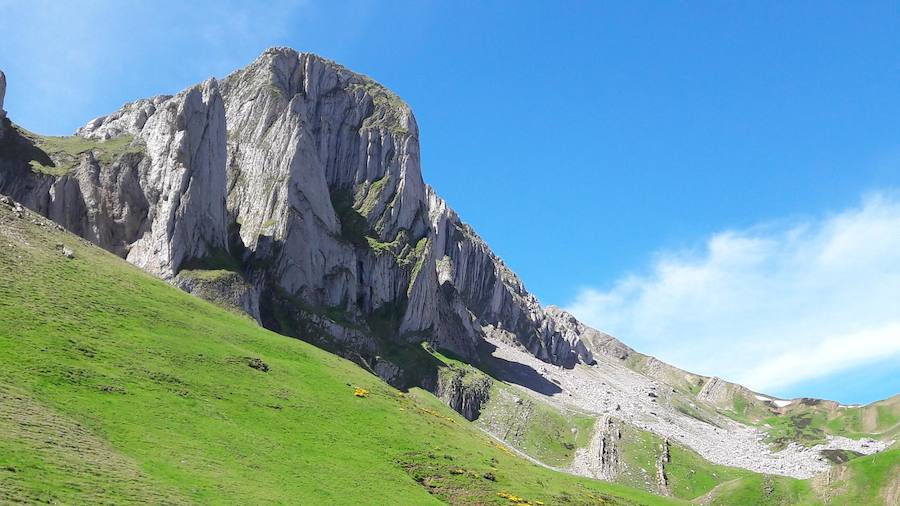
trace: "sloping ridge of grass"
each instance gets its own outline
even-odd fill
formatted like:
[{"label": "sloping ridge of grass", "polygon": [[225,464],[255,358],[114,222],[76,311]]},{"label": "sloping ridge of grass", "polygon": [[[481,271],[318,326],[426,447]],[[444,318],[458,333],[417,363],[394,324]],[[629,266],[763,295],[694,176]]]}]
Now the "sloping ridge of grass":
[{"label": "sloping ridge of grass", "polygon": [[796,399],[788,405],[778,408],[764,397],[760,398],[749,392],[742,392],[734,395],[732,407],[717,410],[722,414],[742,423],[759,427],[767,433],[767,441],[777,450],[794,443],[809,447],[826,441],[829,436],[842,436],[854,439],[870,438],[887,441],[900,438],[900,394],[865,405],[842,405],[837,402],[812,398]]},{"label": "sloping ridge of grass", "polygon": [[14,139],[10,140],[10,153],[28,164],[33,172],[55,176],[62,176],[70,172],[80,163],[81,155],[88,152],[93,153],[103,164],[109,164],[126,153],[140,154],[144,152],[144,145],[137,143],[132,135],[123,135],[105,140],[97,140],[76,136],[44,136],[29,131],[16,125],[12,130]]},{"label": "sloping ridge of grass", "polygon": [[811,480],[795,480],[748,473],[736,479],[723,483],[704,496],[697,499],[698,504],[711,505],[753,505],[760,504],[797,505],[871,505],[894,506],[900,496],[900,449],[895,448],[871,455],[857,458],[833,468],[828,472]]},{"label": "sloping ridge of grass", "polygon": [[[681,504],[625,487],[566,475],[533,465],[501,446],[425,391],[400,392],[352,363],[303,342],[263,330],[253,322],[173,288],[104,251],[58,229],[32,212],[20,219],[0,203],[0,391],[18,400],[0,403],[0,502],[227,504],[548,504]],[[60,253],[64,245],[75,253],[71,260]],[[22,420],[23,405],[33,416]]]}]

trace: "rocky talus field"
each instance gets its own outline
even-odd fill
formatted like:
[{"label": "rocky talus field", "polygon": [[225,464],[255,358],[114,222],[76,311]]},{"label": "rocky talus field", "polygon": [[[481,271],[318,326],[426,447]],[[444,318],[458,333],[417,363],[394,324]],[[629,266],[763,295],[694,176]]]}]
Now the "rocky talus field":
[{"label": "rocky talus field", "polygon": [[418,126],[408,104],[375,81],[313,54],[272,47],[244,68],[171,95],[138,100],[88,122],[69,137],[43,136],[17,124],[3,110],[8,76],[0,75],[0,451],[0,503],[209,504],[781,504],[900,504],[900,396],[860,407],[818,399],[781,399],[716,378],[686,372],[635,350],[556,307],[544,307],[481,238],[421,178]]}]

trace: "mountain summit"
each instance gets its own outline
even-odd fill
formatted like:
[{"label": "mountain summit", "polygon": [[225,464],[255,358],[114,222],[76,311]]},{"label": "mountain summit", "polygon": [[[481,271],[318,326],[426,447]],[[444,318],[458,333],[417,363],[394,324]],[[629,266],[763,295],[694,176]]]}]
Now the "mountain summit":
[{"label": "mountain summit", "polygon": [[[268,328],[315,341],[371,368],[387,380],[404,386],[434,379],[413,376],[403,362],[404,349],[424,341],[477,363],[479,345],[487,334],[523,346],[542,361],[566,367],[593,361],[592,355],[559,311],[547,312],[485,243],[423,182],[420,168],[418,127],[410,108],[393,93],[368,78],[318,56],[285,48],[271,48],[247,67],[219,80],[211,79],[175,95],[139,100],[89,122],[63,147],[20,130],[13,135],[19,159],[6,161],[0,177],[0,190],[141,268],[191,291],[209,292],[209,276],[198,276],[198,271],[231,271],[237,275],[214,280],[238,305]],[[31,170],[36,163],[46,170]]]}]

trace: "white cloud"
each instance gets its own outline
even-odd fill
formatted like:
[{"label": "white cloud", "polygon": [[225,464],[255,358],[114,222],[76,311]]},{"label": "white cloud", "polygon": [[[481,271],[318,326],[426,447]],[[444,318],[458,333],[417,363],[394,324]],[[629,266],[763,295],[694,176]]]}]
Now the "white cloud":
[{"label": "white cloud", "polygon": [[745,230],[723,232],[710,237],[699,250],[661,253],[645,274],[625,276],[608,290],[582,289],[568,309],[584,321],[617,336],[638,349],[695,372],[723,377],[762,391],[782,388],[800,381],[824,377],[846,369],[900,356],[900,198],[897,194],[878,193],[864,200],[860,206],[815,220],[779,225],[768,224]]}]

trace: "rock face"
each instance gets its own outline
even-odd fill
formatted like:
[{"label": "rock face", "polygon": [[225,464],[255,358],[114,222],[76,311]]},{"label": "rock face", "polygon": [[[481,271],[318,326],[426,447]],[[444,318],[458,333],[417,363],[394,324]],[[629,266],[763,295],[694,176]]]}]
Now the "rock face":
[{"label": "rock face", "polygon": [[60,176],[35,172],[28,164],[30,157],[52,158],[19,132],[11,132],[0,156],[0,190],[78,234],[164,279],[171,279],[185,261],[204,258],[226,248],[225,174],[222,169],[226,160],[224,108],[216,81],[211,80],[171,97],[162,97],[129,105],[122,111],[94,121],[78,131],[85,140],[97,140],[97,146],[105,146],[101,141],[129,142],[133,148],[112,159],[103,156],[100,150],[86,150],[77,154],[78,162],[72,170]]},{"label": "rock face", "polygon": [[492,380],[483,374],[462,371],[458,369],[445,369],[438,377],[435,394],[452,408],[471,421],[476,419],[480,416],[482,405],[488,400]]},{"label": "rock face", "polygon": [[183,270],[171,281],[175,286],[187,292],[229,308],[242,312],[256,319],[260,318],[258,294],[240,273],[228,271],[205,271]]},{"label": "rock face", "polygon": [[[224,106],[217,82],[212,79],[172,97],[162,97],[129,105],[121,111],[95,120],[75,133],[89,139],[104,140],[129,135],[144,146],[145,153],[121,168],[128,172],[105,174],[102,164],[79,171],[78,185],[82,196],[87,196],[89,239],[115,251],[122,252],[128,261],[165,279],[173,278],[185,260],[202,259],[226,248],[227,226],[225,203],[226,179],[222,169],[226,159],[226,131]],[[102,223],[110,215],[129,225],[123,231],[115,230],[117,223]]]},{"label": "rock face", "polygon": [[620,445],[621,433],[620,422],[607,415],[601,415],[597,420],[591,440],[588,446],[580,449],[576,452],[570,471],[575,474],[608,481],[614,481],[620,472]]},{"label": "rock face", "polygon": [[[717,377],[710,377],[697,394],[697,399],[703,401],[720,408],[727,408],[733,405],[734,400],[736,396],[741,396],[745,398],[753,398],[760,399],[759,396],[745,387],[734,383],[728,382]],[[836,409],[836,402],[834,406]]]},{"label": "rock face", "polygon": [[658,494],[670,497],[671,493],[665,467],[670,461],[670,451],[668,439],[664,438],[660,444],[660,450],[655,463],[657,483],[656,483]]},{"label": "rock face", "polygon": [[0,120],[4,119],[6,116],[5,110],[3,108],[5,96],[6,88],[6,77],[4,73],[0,70]]},{"label": "rock face", "polygon": [[581,338],[587,328],[559,309],[544,309],[500,259],[422,180],[419,157],[419,131],[410,109],[397,96],[369,79],[319,57],[285,48],[272,48],[247,67],[217,82],[214,78],[176,95],[140,100],[86,124],[75,135],[98,144],[126,139],[134,149],[109,161],[92,149],[79,154],[81,163],[62,176],[39,175],[7,151],[0,154],[0,190],[90,240],[165,279],[172,280],[184,268],[216,269],[223,263],[239,273],[250,289],[239,292],[253,314],[268,328],[321,343],[402,384],[422,381],[396,370],[409,369],[392,350],[427,342],[477,363],[479,343],[488,335],[521,346],[543,361],[567,367],[594,359]]},{"label": "rock face", "polygon": [[7,127],[6,122],[6,113],[3,108],[5,96],[6,88],[6,78],[4,73],[0,70],[0,142],[4,139]]}]

